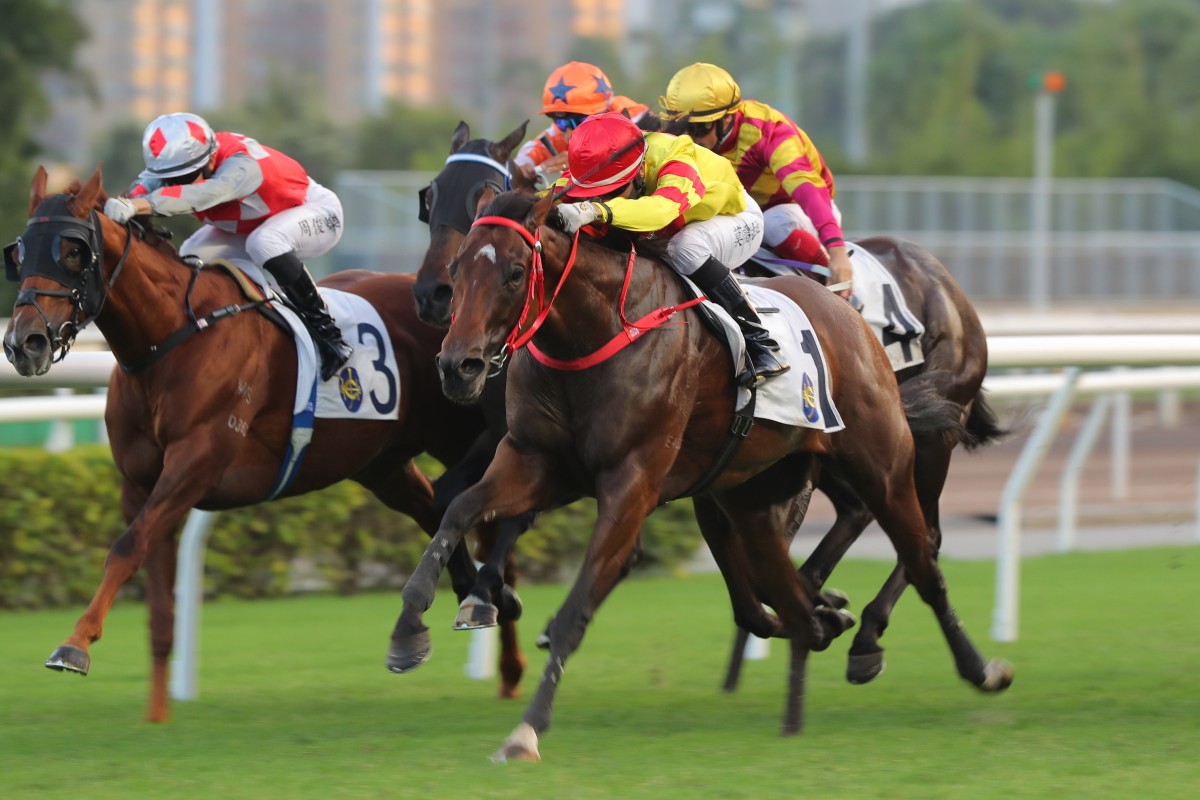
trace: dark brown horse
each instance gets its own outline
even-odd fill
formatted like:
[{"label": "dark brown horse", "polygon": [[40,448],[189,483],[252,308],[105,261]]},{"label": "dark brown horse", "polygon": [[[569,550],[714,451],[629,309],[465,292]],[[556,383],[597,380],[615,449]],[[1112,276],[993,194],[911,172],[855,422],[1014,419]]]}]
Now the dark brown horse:
[{"label": "dark brown horse", "polygon": [[[277,478],[289,442],[297,371],[293,339],[261,315],[248,311],[214,322],[143,370],[113,370],[105,415],[113,454],[122,477],[121,508],[129,527],[110,549],[101,586],[72,633],[47,661],[47,667],[86,674],[90,666],[89,646],[101,637],[103,623],[119,588],[145,565],[153,666],[148,716],[151,721],[167,720],[167,662],[173,640],[173,594],[177,527],[190,508],[225,509],[264,502]],[[161,237],[137,224],[122,227],[97,212],[105,200],[100,171],[71,193],[46,197],[46,172],[39,169],[31,188],[31,223],[13,260],[20,260],[21,290],[3,343],[6,355],[22,375],[41,375],[65,354],[78,330],[94,319],[120,365],[136,365],[153,352],[164,350],[173,333],[217,310],[247,303],[232,279],[219,269],[192,270]],[[485,426],[480,411],[448,402],[440,390],[434,360],[442,335],[415,319],[411,277],[360,271],[336,274],[324,284],[368,298],[385,322],[387,339],[396,356],[395,396],[374,398],[381,403],[399,404],[397,421],[317,420],[306,456],[285,497],[312,491],[349,478],[365,486],[391,508],[408,514],[429,534],[437,529],[441,515],[431,485],[412,460],[424,451],[448,466],[461,460]],[[500,659],[501,693],[514,693],[525,663],[510,627]],[[467,597],[477,577],[468,553],[456,549],[451,570],[456,593]]]},{"label": "dark brown horse", "polygon": [[[869,251],[895,279],[908,309],[926,328],[920,342],[925,361],[897,372],[896,380],[910,392],[932,392],[964,407],[965,434],[961,441],[968,451],[993,442],[1004,434],[984,396],[981,386],[987,370],[987,339],[977,313],[955,280],[937,258],[918,245],[891,237],[878,236],[856,241],[850,247]],[[816,486],[830,498],[837,515],[835,523],[800,570],[818,589],[823,586],[833,568],[872,520],[870,509],[835,473],[822,472]],[[874,599],[862,611],[860,627],[850,650],[846,676],[851,683],[867,683],[883,670],[883,650],[877,642],[887,627],[891,611],[908,585],[902,565],[898,565]],[[937,507],[958,438],[914,431],[916,448],[915,475],[916,486],[936,550],[940,547],[942,535]],[[736,688],[746,641],[746,631],[738,630],[725,683],[726,691]],[[747,274],[761,277],[769,273],[756,271],[753,260],[744,267]]]},{"label": "dark brown horse", "polygon": [[[625,256],[583,241],[575,255],[571,239],[545,225],[553,201],[510,192],[490,204],[452,261],[455,317],[438,357],[444,392],[463,403],[479,397],[491,364],[504,359],[518,331],[550,359],[580,359],[624,335],[633,346],[583,371],[566,371],[544,366],[524,349],[513,358],[508,378],[510,428],[482,480],[455,499],[409,583],[388,656],[389,668],[399,672],[418,667],[428,656],[428,635],[420,617],[433,601],[437,578],[464,534],[476,521],[552,508],[586,495],[598,498],[598,518],[576,582],[548,629],[550,655],[537,694],[496,757],[538,759],[538,736],[549,727],[553,700],[568,657],[580,644],[588,623],[623,571],[645,517],[664,501],[687,495],[706,473],[728,438],[736,392],[727,349],[700,324],[673,324],[638,335],[623,322],[687,301],[681,283],[669,270],[639,258],[627,276]],[[760,636],[787,635],[793,650],[784,733],[801,730],[804,671],[808,652],[823,642],[822,626],[815,623],[812,586],[793,568],[787,552],[796,501],[810,490],[813,463],[837,473],[867,505],[891,539],[911,582],[935,612],[962,678],[984,691],[1000,691],[1011,683],[1011,668],[1003,662],[986,662],[970,642],[950,605],[913,480],[914,447],[910,425],[950,431],[959,425],[961,406],[927,394],[903,404],[887,356],[859,314],[817,284],[799,277],[774,279],[769,286],[797,301],[806,311],[829,365],[823,378],[847,428],[835,434],[758,420],[724,471],[696,498],[702,530],[726,579],[737,623]],[[620,310],[616,298],[628,294],[628,306]],[[763,611],[763,602],[777,610],[778,618]]]},{"label": "dark brown horse", "polygon": [[[873,254],[895,279],[908,308],[926,328],[922,340],[925,362],[895,374],[900,383],[915,382],[912,391],[930,390],[964,407],[966,432],[963,443],[969,450],[989,443],[1002,434],[980,388],[987,369],[986,338],[977,314],[951,275],[931,253],[913,244],[889,237],[874,237],[854,243]],[[447,269],[475,216],[498,192],[504,164],[525,133],[523,124],[499,142],[470,138],[469,126],[461,122],[451,137],[450,160],[421,197],[431,228],[431,244],[419,270],[415,290],[419,316],[431,325],[449,326],[453,286]],[[869,509],[836,475],[826,470],[817,477],[817,486],[831,499],[837,513],[836,522],[801,568],[804,576],[820,589],[836,565],[872,519]],[[907,585],[902,567],[897,566],[872,602],[866,606],[848,659],[847,678],[854,683],[867,683],[883,670],[883,651],[877,642],[886,628],[892,609]],[[916,437],[916,483],[936,547],[940,546],[941,536],[938,503],[957,438],[919,433]],[[502,421],[504,381],[488,381],[480,401],[490,419]],[[731,691],[738,681],[747,633],[739,629],[724,686]],[[533,186],[520,186],[519,172],[513,174],[519,188],[531,190]],[[837,595],[827,595],[822,602],[833,602]]]}]

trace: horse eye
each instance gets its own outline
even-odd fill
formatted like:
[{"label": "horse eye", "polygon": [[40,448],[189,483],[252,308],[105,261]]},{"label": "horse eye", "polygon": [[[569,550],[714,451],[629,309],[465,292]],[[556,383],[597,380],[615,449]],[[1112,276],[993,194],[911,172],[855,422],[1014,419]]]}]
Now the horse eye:
[{"label": "horse eye", "polygon": [[523,266],[517,266],[511,270],[506,279],[507,283],[511,285],[514,285],[518,283],[522,280],[525,271]]},{"label": "horse eye", "polygon": [[450,263],[447,269],[448,275],[452,281],[457,277],[459,263],[458,259],[453,259]]}]

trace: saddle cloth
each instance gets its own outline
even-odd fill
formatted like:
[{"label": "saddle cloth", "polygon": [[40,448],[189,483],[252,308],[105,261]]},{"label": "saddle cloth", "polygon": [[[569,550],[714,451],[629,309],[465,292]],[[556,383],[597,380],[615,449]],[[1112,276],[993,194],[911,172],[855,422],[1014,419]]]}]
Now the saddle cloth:
[{"label": "saddle cloth", "polygon": [[377,310],[364,297],[320,286],[319,291],[346,341],[354,346],[353,355],[334,377],[324,382],[318,381],[318,357],[312,337],[298,315],[280,301],[282,293],[274,279],[251,262],[232,258],[233,263],[272,300],[272,306],[285,318],[292,330],[298,357],[297,382],[294,415],[303,413],[311,401],[316,383],[315,417],[320,418],[386,420],[398,418],[400,390],[397,362],[387,330]]},{"label": "saddle cloth", "polygon": [[903,295],[894,278],[876,257],[864,248],[848,242],[847,246],[852,265],[853,293],[862,304],[861,313],[883,346],[895,372],[924,362],[921,344],[924,326],[908,308]]},{"label": "saddle cloth", "polygon": [[[791,366],[790,370],[759,384],[753,418],[775,421],[786,425],[835,432],[845,427],[832,399],[828,383],[828,367],[818,339],[810,321],[802,309],[788,297],[775,291],[751,284],[742,284],[750,300]],[[736,374],[745,354],[745,340],[737,324],[725,310],[711,301],[705,301],[705,305],[720,322],[733,355],[733,369]],[[746,388],[739,388],[737,408],[741,410],[749,400],[750,394]],[[698,297],[702,293],[685,277],[686,282]]]}]

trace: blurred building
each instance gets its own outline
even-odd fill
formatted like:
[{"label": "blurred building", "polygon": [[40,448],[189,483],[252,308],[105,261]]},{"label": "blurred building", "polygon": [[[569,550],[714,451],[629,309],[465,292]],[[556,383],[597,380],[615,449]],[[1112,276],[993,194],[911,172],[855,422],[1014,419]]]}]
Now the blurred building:
[{"label": "blurred building", "polygon": [[[94,78],[90,93],[57,79],[47,80],[55,116],[42,138],[45,146],[69,161],[81,161],[100,134],[123,122],[144,122],[166,111],[236,106],[264,91],[275,78],[298,79],[320,92],[333,120],[350,120],[380,109],[387,100],[469,109],[481,114],[483,124],[493,123],[507,103],[528,104],[528,77],[542,74],[562,59],[575,36],[618,38],[624,30],[626,0],[254,0],[75,0],[76,11],[91,33],[76,62]],[[523,80],[506,80],[515,69]]]}]

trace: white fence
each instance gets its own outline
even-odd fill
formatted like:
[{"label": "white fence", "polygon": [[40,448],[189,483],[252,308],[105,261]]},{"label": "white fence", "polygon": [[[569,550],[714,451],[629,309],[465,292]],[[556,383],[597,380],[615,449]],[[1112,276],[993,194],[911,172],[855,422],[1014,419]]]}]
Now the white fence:
[{"label": "white fence", "polygon": [[[1025,446],[999,500],[996,599],[992,634],[999,641],[1016,640],[1022,498],[1073,396],[1082,393],[1104,393],[1200,387],[1200,368],[1185,368],[1181,365],[1200,365],[1200,334],[1122,334],[1118,335],[1018,336],[988,337],[989,366],[996,369],[1051,367],[1068,367],[1061,374],[989,376],[984,387],[995,396],[1051,396],[1050,402]],[[195,510],[185,525],[181,538],[176,589],[176,632],[171,691],[176,700],[195,698],[199,611],[202,600],[204,550],[213,515]],[[73,354],[44,378],[24,379],[7,369],[0,370],[0,385],[105,387],[115,362],[109,352],[81,352]],[[103,415],[103,395],[26,398],[0,399],[0,422],[37,419],[92,418]],[[1064,490],[1072,487],[1103,415],[1093,410],[1070,458],[1063,479]],[[492,639],[482,639],[472,643],[472,659],[466,669],[474,678],[491,675]],[[1065,491],[1060,517],[1060,545],[1070,547],[1074,521],[1074,492]],[[1155,367],[1084,373],[1082,367],[1148,367]],[[1200,540],[1200,496],[1198,492],[1198,536]],[[493,630],[477,632],[477,636],[493,636]]]},{"label": "white fence", "polygon": [[[1135,300],[1200,298],[1200,191],[1165,179],[1055,179],[1051,186],[1049,227],[1045,258],[1052,267],[1047,288],[1051,301],[1101,300],[1122,305]],[[1030,298],[1034,243],[1029,206],[1035,190],[1031,179],[846,175],[837,177],[838,201],[850,240],[876,235],[892,235],[918,243],[939,257],[973,301],[1024,301]],[[346,232],[331,258],[334,269],[363,268],[410,273],[418,268],[429,241],[428,226],[416,219],[417,191],[431,179],[432,173],[397,171],[342,171],[335,185],[345,208]]]}]

